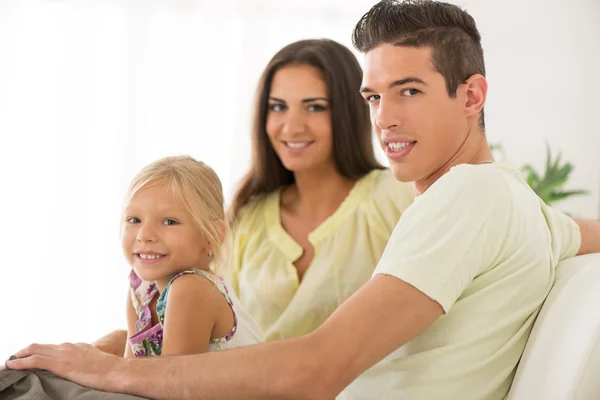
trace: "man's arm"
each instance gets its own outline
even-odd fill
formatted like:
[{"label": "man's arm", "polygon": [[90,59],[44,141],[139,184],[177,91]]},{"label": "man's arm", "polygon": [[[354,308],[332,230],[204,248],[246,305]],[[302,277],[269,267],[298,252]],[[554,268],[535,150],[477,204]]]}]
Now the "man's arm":
[{"label": "man's arm", "polygon": [[363,372],[432,324],[443,312],[440,305],[412,286],[395,277],[378,274],[339,307],[321,327],[307,336],[201,355],[128,360],[116,358],[99,352],[87,345],[71,345],[51,346],[33,345],[17,354],[21,359],[10,362],[8,367],[17,369],[36,368],[47,369],[62,377],[84,385],[107,391],[115,391],[159,399],[195,399],[212,400],[241,399],[332,399]]},{"label": "man's arm", "polygon": [[593,220],[589,219],[573,219],[579,226],[581,233],[581,245],[577,255],[582,255],[592,253],[600,253],[600,221]]}]

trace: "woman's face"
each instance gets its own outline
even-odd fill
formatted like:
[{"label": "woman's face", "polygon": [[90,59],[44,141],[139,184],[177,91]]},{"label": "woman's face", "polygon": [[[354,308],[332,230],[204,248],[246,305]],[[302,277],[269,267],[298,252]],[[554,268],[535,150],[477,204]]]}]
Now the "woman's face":
[{"label": "woman's face", "polygon": [[328,91],[321,70],[315,67],[307,65],[294,65],[284,67],[276,71],[273,77],[268,100],[268,107],[266,123],[266,129],[270,142],[285,168],[296,173],[318,170],[333,164],[333,147],[330,100],[328,96]]}]

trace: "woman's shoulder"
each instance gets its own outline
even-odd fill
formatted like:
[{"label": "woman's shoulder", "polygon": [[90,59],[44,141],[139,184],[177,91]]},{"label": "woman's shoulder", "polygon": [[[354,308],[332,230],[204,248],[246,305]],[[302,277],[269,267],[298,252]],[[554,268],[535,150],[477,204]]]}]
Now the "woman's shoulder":
[{"label": "woman's shoulder", "polygon": [[396,180],[391,170],[387,168],[372,171],[362,179],[367,194],[360,207],[363,213],[369,222],[368,226],[378,232],[383,240],[387,241],[393,229],[402,215],[414,201],[414,192],[411,184],[400,182]]},{"label": "woman's shoulder", "polygon": [[390,168],[374,170],[361,179],[368,183],[369,197],[372,203],[380,204],[383,203],[390,203],[404,210],[414,201],[414,193],[412,183],[400,182],[395,178]]},{"label": "woman's shoulder", "polygon": [[269,193],[263,194],[252,199],[246,204],[240,208],[235,219],[235,227],[243,227],[253,229],[261,228],[259,227],[265,225],[265,216],[270,210],[275,208],[278,204],[279,194],[279,190],[277,190]]}]

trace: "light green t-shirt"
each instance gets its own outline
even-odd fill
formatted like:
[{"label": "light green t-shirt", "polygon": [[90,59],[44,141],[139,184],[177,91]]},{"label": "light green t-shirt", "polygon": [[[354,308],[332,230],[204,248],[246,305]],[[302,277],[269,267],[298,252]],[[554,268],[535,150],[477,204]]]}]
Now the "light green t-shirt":
[{"label": "light green t-shirt", "polygon": [[366,372],[349,386],[339,398],[346,400],[379,399],[416,399],[481,400],[504,399],[509,389],[533,323],[554,281],[556,264],[562,259],[576,254],[580,246],[581,238],[578,226],[567,216],[545,205],[525,183],[517,170],[497,164],[456,166],[416,199],[399,220],[374,274],[389,274],[409,283],[440,304],[446,312],[433,325]]}]

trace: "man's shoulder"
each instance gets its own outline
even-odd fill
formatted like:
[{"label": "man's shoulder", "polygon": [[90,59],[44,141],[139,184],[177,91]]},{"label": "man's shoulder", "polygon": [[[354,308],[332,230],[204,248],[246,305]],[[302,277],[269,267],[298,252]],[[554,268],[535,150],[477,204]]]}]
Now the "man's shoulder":
[{"label": "man's shoulder", "polygon": [[504,168],[489,164],[483,165],[462,164],[453,167],[448,173],[443,176],[440,180],[444,178],[462,186],[489,185],[493,185],[498,184],[506,180],[507,172]]},{"label": "man's shoulder", "polygon": [[510,198],[510,193],[508,181],[512,175],[511,171],[491,165],[475,165],[463,164],[454,167],[430,187],[425,193],[429,197],[452,199],[456,198],[467,202],[476,201],[489,200],[503,196]]}]

